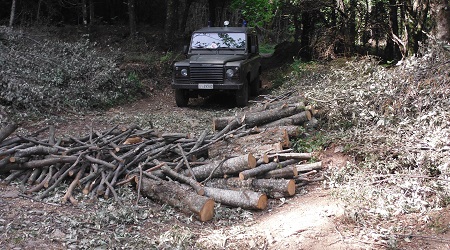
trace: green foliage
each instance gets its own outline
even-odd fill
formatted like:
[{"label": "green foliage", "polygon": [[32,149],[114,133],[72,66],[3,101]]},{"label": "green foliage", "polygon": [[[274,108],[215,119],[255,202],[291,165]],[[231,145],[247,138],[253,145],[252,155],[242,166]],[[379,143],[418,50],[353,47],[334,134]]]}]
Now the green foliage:
[{"label": "green foliage", "polygon": [[133,63],[139,62],[151,64],[158,60],[158,59],[155,55],[155,53],[130,53],[130,52],[125,55],[124,56],[123,61],[126,63],[130,62]]},{"label": "green foliage", "polygon": [[281,1],[276,0],[272,1],[260,0],[249,0],[245,1],[233,0],[232,4],[232,8],[241,10],[243,16],[250,25],[251,26],[255,26],[254,24],[260,26],[264,26],[265,23],[269,23],[272,19],[274,17],[275,11],[278,7]]},{"label": "green foliage", "polygon": [[296,139],[292,141],[292,148],[297,152],[314,152],[322,150],[329,144],[329,140],[324,133],[319,132],[310,137]]},{"label": "green foliage", "polygon": [[164,54],[164,55],[160,57],[160,61],[161,63],[165,63],[172,62],[175,56],[173,52],[172,51],[168,51],[168,52]]},{"label": "green foliage", "polygon": [[286,82],[285,75],[286,71],[280,68],[278,69],[274,69],[267,73],[268,74],[267,76],[268,80],[272,83],[271,89],[276,89],[280,87]]},{"label": "green foliage", "polygon": [[309,72],[313,69],[316,64],[314,61],[304,62],[303,61],[299,59],[295,59],[293,63],[290,66],[292,70],[292,74],[293,74],[298,77],[300,77],[304,74]]},{"label": "green foliage", "polygon": [[274,53],[275,49],[275,45],[265,43],[261,43],[259,47],[260,53],[265,54],[269,54]]},{"label": "green foliage", "polygon": [[14,110],[26,110],[41,113],[45,113],[67,109],[94,108],[104,108],[127,100],[140,94],[142,86],[135,76],[126,74],[118,69],[117,60],[122,55],[113,51],[103,55],[95,49],[95,45],[87,40],[71,43],[49,40],[38,41],[31,39],[25,34],[19,32],[2,29],[0,33],[4,34],[8,46],[3,47],[6,53],[0,53],[0,62],[2,62],[0,70],[0,86],[2,90],[0,94],[0,104],[10,107]]}]

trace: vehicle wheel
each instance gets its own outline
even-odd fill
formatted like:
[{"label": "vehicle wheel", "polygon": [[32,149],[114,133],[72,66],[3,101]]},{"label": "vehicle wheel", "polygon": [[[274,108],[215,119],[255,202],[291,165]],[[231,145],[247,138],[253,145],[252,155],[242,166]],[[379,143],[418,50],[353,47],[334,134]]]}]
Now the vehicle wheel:
[{"label": "vehicle wheel", "polygon": [[188,90],[178,89],[176,89],[175,92],[175,97],[176,103],[178,107],[186,107],[188,104],[189,98],[189,94]]},{"label": "vehicle wheel", "polygon": [[236,91],[236,103],[238,107],[244,107],[247,105],[249,96],[249,91],[248,87],[249,87],[247,82],[244,82],[243,87],[240,89]]},{"label": "vehicle wheel", "polygon": [[250,95],[253,96],[257,96],[259,93],[261,86],[260,76],[258,75],[252,82],[250,88]]}]

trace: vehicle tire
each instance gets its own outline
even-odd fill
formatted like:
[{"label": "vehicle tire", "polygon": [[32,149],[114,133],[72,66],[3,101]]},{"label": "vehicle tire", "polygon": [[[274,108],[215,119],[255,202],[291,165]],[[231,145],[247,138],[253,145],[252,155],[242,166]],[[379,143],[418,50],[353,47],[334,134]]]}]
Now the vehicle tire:
[{"label": "vehicle tire", "polygon": [[175,97],[176,103],[178,107],[186,107],[188,105],[189,99],[189,94],[188,90],[178,89],[176,89],[175,92]]},{"label": "vehicle tire", "polygon": [[236,103],[238,107],[244,107],[247,105],[249,96],[249,88],[247,80],[243,85],[242,88],[236,91]]},{"label": "vehicle tire", "polygon": [[250,86],[250,95],[253,96],[258,96],[261,86],[260,76],[258,75],[252,82]]}]

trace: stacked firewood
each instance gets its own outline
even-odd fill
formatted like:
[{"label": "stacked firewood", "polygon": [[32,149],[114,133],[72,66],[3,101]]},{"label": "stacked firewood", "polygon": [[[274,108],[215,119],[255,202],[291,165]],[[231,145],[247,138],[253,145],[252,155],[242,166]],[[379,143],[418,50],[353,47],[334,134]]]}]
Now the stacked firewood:
[{"label": "stacked firewood", "polygon": [[[132,182],[136,185],[138,193],[159,201],[167,203],[187,213],[193,213],[201,221],[210,220],[214,214],[215,202],[247,209],[265,209],[269,198],[278,198],[291,196],[295,194],[296,187],[312,181],[307,177],[321,168],[321,163],[303,164],[313,156],[309,153],[293,153],[289,146],[289,138],[299,135],[296,126],[311,120],[311,110],[300,103],[288,104],[274,106],[267,106],[233,117],[218,118],[214,120],[214,129],[218,131],[210,135],[206,129],[196,138],[189,134],[177,133],[159,133],[153,129],[145,130],[135,126],[123,128],[116,126],[106,131],[98,131],[90,126],[88,135],[80,137],[56,138],[53,125],[27,135],[14,134],[18,124],[10,124],[0,130],[0,172],[3,184],[18,181],[26,187],[24,192],[29,195],[34,194],[42,200],[64,181],[69,184],[62,201],[77,204],[74,193],[78,190],[94,199],[100,196],[107,198],[113,196],[118,199],[115,189],[121,185]],[[233,150],[220,153],[217,145],[224,142],[230,143],[234,142],[241,148],[238,140],[252,138],[259,135],[258,144],[265,144],[264,138],[270,141],[269,147],[254,147],[248,152]],[[215,153],[214,159],[208,156]]]}]

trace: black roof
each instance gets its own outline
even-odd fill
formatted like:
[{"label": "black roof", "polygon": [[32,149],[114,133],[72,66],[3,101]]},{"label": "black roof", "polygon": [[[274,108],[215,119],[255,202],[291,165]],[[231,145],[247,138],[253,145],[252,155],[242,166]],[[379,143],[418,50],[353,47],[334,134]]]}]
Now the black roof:
[{"label": "black roof", "polygon": [[198,30],[194,31],[194,33],[199,33],[222,32],[237,33],[241,33],[243,32],[248,33],[253,32],[254,29],[253,28],[245,27],[206,27]]}]

